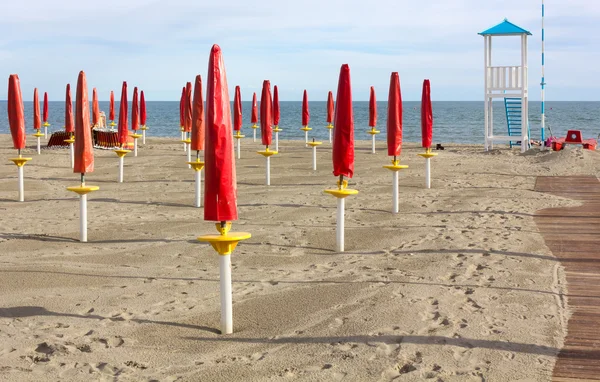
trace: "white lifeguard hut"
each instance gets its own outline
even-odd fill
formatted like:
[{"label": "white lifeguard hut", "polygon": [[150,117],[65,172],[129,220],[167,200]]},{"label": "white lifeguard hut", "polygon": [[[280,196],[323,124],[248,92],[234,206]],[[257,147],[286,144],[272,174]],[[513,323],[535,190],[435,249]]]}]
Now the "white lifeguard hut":
[{"label": "white lifeguard hut", "polygon": [[[503,22],[480,33],[484,38],[485,69],[484,73],[485,79],[485,109],[484,113],[485,123],[485,150],[492,148],[495,141],[508,142],[512,148],[513,142],[520,141],[521,152],[527,151],[529,144],[528,105],[528,72],[527,49],[527,38],[531,33],[505,19]],[[521,64],[517,66],[492,66],[492,37],[500,36],[520,36],[521,48]],[[507,134],[497,135],[494,130],[493,115],[493,99],[503,98],[505,107],[508,128]]]}]

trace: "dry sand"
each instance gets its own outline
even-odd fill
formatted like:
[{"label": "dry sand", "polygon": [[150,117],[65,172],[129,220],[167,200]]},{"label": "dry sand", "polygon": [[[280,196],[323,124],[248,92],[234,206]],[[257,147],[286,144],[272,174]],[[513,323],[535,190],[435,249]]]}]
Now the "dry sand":
[{"label": "dry sand", "polygon": [[175,139],[149,139],[136,159],[130,154],[125,161],[125,184],[116,184],[118,160],[112,151],[96,150],[96,171],[87,176],[87,182],[101,187],[89,197],[89,243],[79,243],[79,202],[65,187],[78,184],[78,176],[70,171],[67,149],[46,149],[37,157],[32,140],[27,154],[34,158],[25,168],[26,203],[17,203],[17,168],[7,160],[15,155],[8,135],[0,136],[0,267],[0,380],[239,381],[287,380],[318,381],[548,381],[566,332],[568,312],[562,268],[548,250],[532,219],[536,210],[553,206],[577,205],[575,201],[534,192],[535,175],[598,174],[597,153],[573,149],[558,153],[532,151],[524,155],[505,149],[483,152],[482,147],[449,145],[432,161],[433,189],[424,189],[424,160],[415,154],[423,150],[412,144],[404,148],[401,162],[411,167],[400,174],[400,214],[391,215],[391,173],[381,166],[389,163],[383,141],[378,141],[378,154],[370,154],[370,142],[357,142],[355,176],[349,184],[361,193],[346,200],[346,253],[335,253],[335,199],[322,191],[334,185],[328,142],[318,149],[319,171],[311,170],[311,151],[299,141],[281,141],[281,154],[272,159],[272,187],[264,186],[264,158],[254,152],[261,147],[250,139],[243,140],[241,160],[237,162],[239,219],[233,229],[251,232],[253,238],[239,245],[233,255],[234,335],[220,335],[218,258],[212,248],[195,240],[198,235],[215,232],[214,223],[204,222],[202,209],[193,208],[193,171],[187,168],[181,144]]}]

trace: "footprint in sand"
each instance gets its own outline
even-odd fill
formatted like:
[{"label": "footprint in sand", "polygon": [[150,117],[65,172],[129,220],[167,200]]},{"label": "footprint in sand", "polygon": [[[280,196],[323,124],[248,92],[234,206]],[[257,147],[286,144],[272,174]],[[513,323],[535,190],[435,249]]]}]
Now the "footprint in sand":
[{"label": "footprint in sand", "polygon": [[483,308],[476,301],[471,298],[467,298],[464,302],[463,306],[459,309],[462,309],[470,312],[473,313],[481,311]]},{"label": "footprint in sand", "polygon": [[338,328],[342,326],[348,319],[349,318],[346,317],[342,318],[335,318],[333,324],[332,322],[329,326],[329,328]]},{"label": "footprint in sand", "polygon": [[398,352],[400,348],[400,344],[394,344],[376,343],[378,344],[371,343],[367,343],[367,345],[376,347],[375,352],[369,359],[370,361],[374,360],[378,358],[387,358],[395,356]]},{"label": "footprint in sand", "polygon": [[304,371],[313,373],[318,371],[331,369],[334,366],[331,364],[325,364],[321,365],[309,366],[305,368],[304,367]]},{"label": "footprint in sand", "polygon": [[112,336],[114,337],[104,338],[98,337],[92,338],[92,341],[99,344],[103,345],[106,348],[114,348],[122,346],[125,342],[123,338],[119,336]]}]

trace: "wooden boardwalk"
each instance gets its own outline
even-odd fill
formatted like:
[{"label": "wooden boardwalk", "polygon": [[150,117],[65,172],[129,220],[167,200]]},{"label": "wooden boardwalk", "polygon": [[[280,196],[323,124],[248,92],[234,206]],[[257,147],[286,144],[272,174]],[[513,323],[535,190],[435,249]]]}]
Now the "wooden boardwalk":
[{"label": "wooden boardwalk", "polygon": [[582,381],[600,381],[600,183],[596,177],[588,176],[570,176],[566,177],[537,177],[535,191],[550,193],[581,201],[583,206],[546,209],[536,212],[535,221],[549,248],[565,268],[568,292],[568,304],[573,313],[568,323],[568,332],[563,349],[560,351],[553,373],[553,381],[561,382]]}]

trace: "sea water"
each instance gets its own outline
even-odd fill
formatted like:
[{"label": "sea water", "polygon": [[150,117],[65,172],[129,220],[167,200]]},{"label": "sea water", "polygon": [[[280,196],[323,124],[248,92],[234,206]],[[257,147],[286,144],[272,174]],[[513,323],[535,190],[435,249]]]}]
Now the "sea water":
[{"label": "sea water", "polygon": [[[432,105],[434,121],[433,142],[442,144],[455,143],[484,144],[484,101],[433,101]],[[546,107],[546,131],[546,138],[552,132],[555,137],[565,136],[568,129],[582,130],[584,138],[597,138],[600,132],[600,102],[548,101]],[[179,101],[155,101],[147,103],[147,122],[149,136],[180,138],[179,121]],[[280,139],[304,140],[304,132],[300,130],[301,124],[302,102],[298,101],[280,102],[281,117],[279,125],[283,130],[280,134]],[[420,124],[420,101],[404,101],[403,106],[403,138],[405,142],[420,142],[421,137]],[[326,101],[309,101],[310,119],[309,127],[314,129],[309,132],[309,139],[328,140],[326,116]],[[369,117],[369,103],[365,101],[353,102],[355,139],[370,140],[368,121]],[[62,130],[64,125],[64,102],[52,101],[49,104],[49,132]],[[532,139],[540,140],[540,102],[529,102],[529,121]],[[494,130],[496,135],[507,135],[506,117],[503,102],[494,102]],[[387,101],[379,101],[377,105],[377,129],[381,131],[376,140],[386,140]],[[242,133],[248,137],[252,135],[250,119],[251,113],[251,102],[243,102],[243,122]],[[7,101],[0,101],[0,133],[9,133],[7,106]],[[27,131],[33,135],[33,102],[24,102]],[[100,108],[108,117],[109,103],[100,101]],[[131,103],[129,104],[129,129],[131,126]],[[115,102],[115,108],[118,115],[119,102]]]}]

